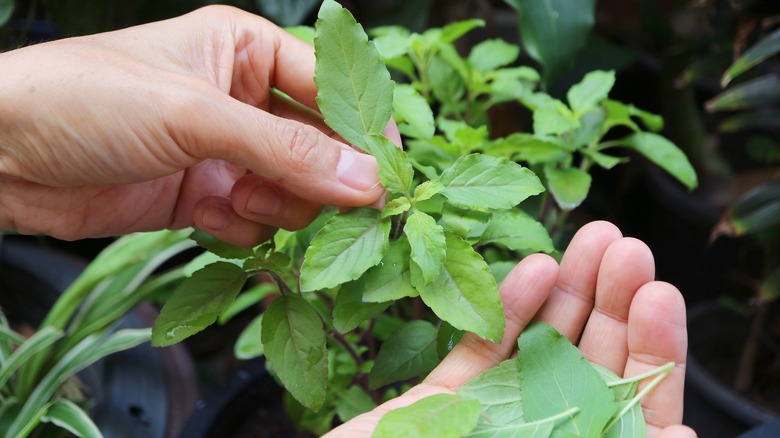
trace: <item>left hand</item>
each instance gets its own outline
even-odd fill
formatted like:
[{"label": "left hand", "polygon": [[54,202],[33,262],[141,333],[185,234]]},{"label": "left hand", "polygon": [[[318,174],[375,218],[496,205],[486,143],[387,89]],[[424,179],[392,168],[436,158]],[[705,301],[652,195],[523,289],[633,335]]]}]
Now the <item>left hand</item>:
[{"label": "left hand", "polygon": [[685,306],[681,293],[670,284],[654,281],[654,260],[648,247],[636,239],[623,238],[617,228],[607,222],[594,222],[583,227],[574,238],[566,252],[559,268],[552,258],[539,254],[530,256],[521,261],[500,286],[500,293],[505,309],[507,324],[502,344],[495,344],[468,333],[442,362],[423,382],[402,395],[346,423],[330,432],[327,438],[369,436],[382,416],[391,410],[409,405],[422,398],[439,393],[455,393],[459,387],[488,369],[509,358],[524,327],[534,319],[549,323],[578,346],[585,358],[625,377],[635,376],[672,361],[677,365],[672,373],[641,401],[649,437],[696,437],[694,431],[681,425],[687,340]]}]

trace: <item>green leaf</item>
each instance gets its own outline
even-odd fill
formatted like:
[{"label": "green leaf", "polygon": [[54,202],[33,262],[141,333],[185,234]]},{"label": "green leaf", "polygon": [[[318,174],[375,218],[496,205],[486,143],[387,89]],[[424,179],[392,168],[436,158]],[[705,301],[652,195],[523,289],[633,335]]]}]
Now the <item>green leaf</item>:
[{"label": "green leaf", "polygon": [[380,303],[398,300],[405,297],[419,295],[411,283],[411,277],[409,263],[409,255],[411,250],[407,238],[403,236],[397,240],[390,243],[388,251],[380,264],[368,270],[365,276],[365,290],[362,298],[364,302]]},{"label": "green leaf", "polygon": [[760,292],[762,297],[771,300],[775,299],[780,297],[780,266],[778,266],[767,275],[762,282],[760,286]]},{"label": "green leaf", "polygon": [[381,135],[367,135],[365,140],[368,149],[375,157],[379,166],[379,177],[384,187],[391,192],[401,194],[407,194],[411,187],[414,171],[407,158],[406,153],[385,137]]},{"label": "green leaf", "polygon": [[347,141],[367,151],[365,135],[382,134],[391,117],[394,84],[379,54],[361,27],[350,13],[333,0],[324,0],[316,24],[315,52],[317,59],[315,69],[315,83],[318,89],[317,102],[326,123]]},{"label": "green leaf", "polygon": [[575,168],[564,168],[560,169],[550,166],[546,166],[544,170],[549,186],[549,188],[559,206],[565,210],[572,210],[581,204],[587,196],[591,185],[591,176],[585,171]]},{"label": "green leaf", "polygon": [[445,243],[444,231],[441,226],[437,224],[434,218],[425,213],[418,211],[409,216],[404,227],[404,232],[408,239],[411,249],[411,258],[419,268],[424,284],[428,285],[439,277],[444,260],[446,248]]},{"label": "green leaf", "polygon": [[412,281],[424,302],[430,307],[437,316],[457,328],[473,332],[483,338],[499,343],[503,336],[505,324],[503,308],[499,297],[496,283],[487,265],[479,254],[466,242],[457,236],[446,233],[446,255],[443,268],[439,277],[429,285],[422,284],[418,267],[412,262]]},{"label": "green leaf", "polygon": [[16,436],[30,426],[34,427],[46,411],[46,406],[65,380],[100,359],[108,355],[131,348],[150,339],[152,332],[148,329],[123,329],[106,338],[93,334],[84,339],[65,354],[46,374],[34,387],[16,416],[8,431],[10,436]]},{"label": "green leaf", "polygon": [[364,303],[362,299],[365,282],[361,280],[358,280],[342,285],[336,298],[333,313],[333,324],[335,329],[341,333],[346,333],[356,328],[360,323],[381,313],[390,305],[390,302],[380,303]]},{"label": "green leaf", "polygon": [[241,332],[234,346],[234,353],[237,359],[247,360],[262,356],[264,353],[264,346],[262,342],[262,322],[264,314],[260,314],[251,321]]},{"label": "green leaf", "polygon": [[461,157],[450,167],[443,172],[439,180],[444,187],[441,193],[454,205],[465,208],[490,208],[505,209],[513,207],[529,197],[541,193],[544,189],[538,178],[532,171],[506,159],[478,154],[472,154]]},{"label": "green leaf", "polygon": [[646,111],[637,108],[633,105],[626,105],[626,107],[632,117],[637,117],[650,131],[657,132],[663,129],[664,123],[663,118],[659,115]]},{"label": "green leaf", "polygon": [[328,371],[325,334],[322,322],[316,312],[307,301],[296,295],[286,294],[273,301],[264,314],[261,340],[264,346],[265,355],[279,379],[288,391],[303,405],[315,411],[319,409],[325,401]]},{"label": "green leaf", "polygon": [[[619,418],[611,419],[616,422],[607,428],[603,436],[607,438],[636,437],[642,437],[646,435],[646,426],[640,402],[635,404],[627,412]],[[614,400],[618,403],[619,409],[618,414],[630,403],[635,396],[638,386],[642,379],[623,379],[607,369],[593,363],[592,365],[611,389],[614,395]]]},{"label": "green leaf", "polygon": [[150,259],[156,254],[163,252],[172,246],[185,240],[192,230],[166,230],[150,233],[136,233],[123,236],[104,249],[88,266],[60,297],[50,311],[41,325],[50,326],[61,329],[70,321],[74,313],[98,284],[107,278],[123,271],[136,263]]},{"label": "green leaf", "polygon": [[270,251],[266,254],[258,254],[257,252],[255,257],[247,259],[243,265],[243,269],[248,272],[265,271],[269,271],[278,274],[287,280],[291,280],[290,283],[295,283],[289,277],[291,267],[291,258],[286,254],[280,252]]},{"label": "green leaf", "polygon": [[369,374],[369,387],[373,389],[418,376],[424,376],[438,364],[438,359],[436,348],[437,329],[431,323],[421,320],[415,320],[407,323],[395,332],[383,343],[375,360],[374,366]]},{"label": "green leaf", "polygon": [[518,340],[519,352],[520,386],[523,397],[523,408],[525,419],[530,422],[544,419],[578,407],[580,412],[569,421],[561,425],[553,436],[567,436],[598,437],[618,408],[612,392],[589,362],[583,358],[579,350],[551,326],[543,323],[532,323],[523,332]]},{"label": "green leaf", "polygon": [[393,106],[395,119],[402,134],[412,138],[429,139],[435,134],[435,128],[433,112],[423,96],[412,86],[407,84],[397,84],[394,89]]},{"label": "green leaf", "polygon": [[630,379],[623,379],[608,369],[595,363],[592,363],[593,368],[597,371],[602,379],[613,392],[615,401],[627,401],[632,399],[635,395],[639,384],[642,380]]},{"label": "green leaf", "polygon": [[406,407],[390,411],[379,421],[372,437],[377,438],[422,438],[426,437],[449,438],[460,438],[467,434],[476,426],[479,415],[479,402],[472,400],[468,401],[451,394],[436,394],[422,399]]},{"label": "green leaf", "polygon": [[454,41],[474,29],[485,26],[485,21],[478,19],[468,19],[449,24],[441,28],[439,39],[440,42],[446,43],[450,43]]},{"label": "green leaf", "polygon": [[771,181],[758,185],[740,197],[727,211],[726,217],[731,233],[724,233],[738,236],[757,233],[765,230],[780,223],[780,181]]},{"label": "green leaf", "polygon": [[768,74],[730,88],[705,103],[705,108],[710,112],[741,109],[755,107],[774,103],[780,101],[780,77],[773,74]]},{"label": "green leaf", "polygon": [[14,7],[14,0],[0,0],[0,27],[4,26],[8,21],[13,13]]},{"label": "green leaf", "polygon": [[484,152],[491,155],[528,162],[530,164],[535,164],[561,161],[565,156],[564,148],[559,144],[525,133],[514,133],[504,138],[498,139],[490,143],[486,148]]},{"label": "green leaf", "polygon": [[307,251],[301,270],[301,288],[304,292],[331,288],[346,282],[359,278],[366,270],[380,262],[387,250],[391,220],[382,217],[381,212],[371,208],[360,208],[335,216],[329,220],[313,239]]},{"label": "green leaf", "polygon": [[414,195],[414,202],[418,202],[425,201],[431,198],[440,192],[444,189],[443,185],[437,181],[430,181],[430,180],[422,183],[415,188]]},{"label": "green leaf", "polygon": [[442,220],[445,226],[446,231],[457,235],[462,238],[466,239],[470,234],[472,230],[481,225],[487,224],[492,217],[492,213],[478,210],[465,210],[454,207],[450,205],[446,205],[442,213]]},{"label": "green leaf", "polygon": [[243,266],[245,260],[241,259],[227,259],[219,256],[209,251],[204,251],[204,252],[195,257],[186,264],[183,269],[183,275],[186,277],[190,277],[197,271],[210,264],[218,262],[226,262],[235,264],[237,266]]},{"label": "green leaf", "polygon": [[440,115],[446,115],[452,112],[453,107],[461,103],[461,100],[466,90],[466,84],[462,75],[454,68],[439,57],[435,57],[429,62],[428,69],[428,77],[434,97],[444,105],[439,111]]},{"label": "green leaf", "polygon": [[382,211],[382,217],[388,217],[398,215],[403,213],[407,211],[411,208],[411,202],[406,196],[401,196],[401,197],[391,200],[387,203]]},{"label": "green leaf", "polygon": [[496,213],[484,231],[479,238],[480,244],[497,244],[512,250],[524,250],[539,251],[547,253],[554,251],[554,245],[546,229],[542,224],[518,209]]},{"label": "green leaf", "polygon": [[66,430],[72,434],[82,438],[102,438],[102,434],[86,412],[69,400],[62,399],[55,402],[46,410],[46,414],[41,419],[42,422],[49,422],[61,428]]},{"label": "green leaf", "polygon": [[218,322],[223,324],[230,320],[232,317],[258,303],[264,298],[271,294],[279,291],[278,285],[267,283],[263,283],[257,285],[246,291],[238,295],[236,299],[219,315]]},{"label": "green leaf", "polygon": [[689,161],[682,150],[665,138],[657,134],[646,132],[638,132],[619,141],[630,148],[635,150],[666,171],[687,187],[691,191],[698,185],[696,173]]},{"label": "green leaf", "polygon": [[194,273],[192,277],[187,279],[174,291],[172,296],[167,300],[153,326],[153,346],[168,346],[179,342],[213,324],[221,313],[234,301],[247,279],[246,273],[240,268],[231,263],[217,262]]},{"label": "green leaf", "polygon": [[[601,437],[605,438],[646,437],[647,428],[642,409],[641,404],[637,403],[632,405],[628,412],[622,415]],[[618,403],[620,410],[629,403],[625,401]]]},{"label": "green leaf", "polygon": [[411,34],[409,30],[402,26],[394,26],[383,26],[375,28],[369,30],[376,48],[384,60],[401,57],[407,54],[411,44]]},{"label": "green leaf", "polygon": [[661,116],[639,109],[632,105],[628,105],[621,102],[607,99],[601,102],[601,106],[606,110],[607,114],[604,131],[608,130],[615,126],[625,126],[636,132],[642,131],[640,128],[631,117],[636,117],[650,130],[654,132],[660,131],[664,125],[663,119]]},{"label": "green leaf", "polygon": [[580,124],[576,117],[566,105],[559,101],[554,99],[546,104],[538,106],[533,113],[533,124],[534,134],[538,136],[560,135],[578,128]]},{"label": "green leaf", "polygon": [[490,39],[481,42],[472,48],[467,59],[471,65],[478,70],[486,72],[511,64],[517,60],[520,51],[518,46],[509,43],[501,39]]},{"label": "green leaf", "polygon": [[4,399],[4,403],[0,403],[0,433],[3,436],[9,436],[9,428],[18,415],[21,408],[18,398],[12,396]]},{"label": "green leaf", "polygon": [[470,433],[465,438],[506,438],[510,437],[525,438],[547,438],[551,436],[557,423],[578,413],[577,407],[544,419],[528,423],[522,423],[503,425],[494,425],[486,423],[481,423]]},{"label": "green leaf", "polygon": [[441,321],[437,336],[437,354],[439,359],[443,359],[457,344],[465,333],[465,332],[454,327],[445,321]]},{"label": "green leaf", "polygon": [[194,240],[199,246],[215,254],[220,257],[227,259],[245,259],[252,256],[254,254],[252,250],[247,248],[239,247],[223,241],[207,233],[200,230],[196,230],[190,235],[190,239]]},{"label": "green leaf", "polygon": [[467,400],[476,400],[480,402],[482,409],[482,418],[479,423],[486,422],[498,425],[519,424],[525,422],[521,403],[522,398],[519,375],[518,362],[515,358],[503,362],[497,366],[487,370],[461,387],[458,391],[458,395]]},{"label": "green leaf", "polygon": [[546,82],[550,83],[555,78],[566,72],[571,66],[577,55],[588,39],[595,20],[595,0],[581,0],[573,3],[567,0],[504,0],[518,11],[520,38],[529,55],[544,66]]},{"label": "green leaf", "polygon": [[763,38],[757,43],[744,52],[728,69],[724,74],[721,80],[721,86],[725,87],[736,77],[767,59],[775,55],[780,52],[780,28]]},{"label": "green leaf", "polygon": [[17,349],[13,351],[7,359],[0,362],[0,388],[5,388],[8,381],[19,368],[24,366],[27,361],[37,353],[49,347],[63,336],[63,332],[57,330],[52,327],[43,327],[30,337],[22,342]]},{"label": "green leaf", "polygon": [[615,83],[615,71],[603,71],[597,70],[589,72],[585,75],[581,82],[571,87],[567,94],[568,101],[571,108],[576,114],[581,114],[597,108],[600,102],[607,98],[608,94]]},{"label": "green leaf", "polygon": [[298,24],[304,21],[308,16],[320,2],[320,0],[287,0],[283,1],[271,0],[255,0],[256,5],[261,12],[263,16],[273,21],[280,26],[288,26]]},{"label": "green leaf", "polygon": [[346,422],[357,416],[370,411],[376,407],[376,404],[370,396],[359,386],[352,386],[345,391],[340,392],[336,404],[337,413],[341,421]]},{"label": "green leaf", "polygon": [[606,169],[610,169],[619,164],[624,163],[629,161],[629,159],[624,157],[617,157],[609,155],[596,151],[589,149],[581,149],[580,152],[586,157],[594,162],[601,167]]}]

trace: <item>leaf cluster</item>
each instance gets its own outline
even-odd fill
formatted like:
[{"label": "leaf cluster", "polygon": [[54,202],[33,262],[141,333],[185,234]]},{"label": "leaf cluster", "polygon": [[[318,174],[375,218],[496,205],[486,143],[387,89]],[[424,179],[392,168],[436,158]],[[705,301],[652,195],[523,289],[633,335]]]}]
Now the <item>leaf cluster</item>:
[{"label": "leaf cluster", "polygon": [[[621,378],[605,368],[589,363],[571,343],[551,326],[543,323],[534,323],[525,330],[518,340],[519,355],[488,370],[459,389],[456,394],[439,394],[425,398],[407,407],[392,411],[383,417],[372,435],[376,438],[424,436],[451,437],[539,437],[643,437],[647,431],[640,403],[641,399],[672,371],[674,364],[670,363],[642,375],[631,378]],[[638,392],[639,384],[649,378],[653,379]]]},{"label": "leaf cluster", "polygon": [[[478,44],[464,57],[457,51],[453,42],[483,22],[472,19],[417,34],[398,27],[378,28],[372,41],[348,11],[332,0],[324,1],[314,31],[296,28],[295,34],[313,41],[316,57],[317,103],[326,124],[346,141],[376,158],[381,181],[388,194],[382,211],[367,207],[338,212],[331,208],[308,227],[297,232],[279,231],[273,241],[251,249],[234,248],[200,232],[192,236],[207,251],[184,268],[188,276],[165,304],[152,332],[154,345],[170,345],[254,305],[262,310],[239,337],[235,352],[242,359],[264,355],[269,369],[291,395],[286,404],[303,426],[319,434],[328,430],[335,416],[344,421],[370,409],[431,370],[467,330],[497,343],[502,338],[505,322],[497,285],[519,255],[535,252],[552,252],[556,249],[546,227],[520,206],[549,189],[562,210],[571,210],[585,198],[591,180],[586,170],[594,163],[609,168],[623,160],[602,151],[620,145],[638,150],[693,185],[684,157],[671,143],[639,126],[660,130],[659,117],[607,98],[614,81],[613,72],[593,72],[570,90],[567,104],[538,90],[539,74],[529,67],[515,66],[520,48],[499,39]],[[535,132],[491,139],[486,119],[489,108],[512,100],[533,109]],[[392,116],[406,140],[404,150],[382,134]],[[619,126],[634,132],[621,140],[602,141],[609,130]],[[392,68],[406,83],[395,83],[386,66]]]}]

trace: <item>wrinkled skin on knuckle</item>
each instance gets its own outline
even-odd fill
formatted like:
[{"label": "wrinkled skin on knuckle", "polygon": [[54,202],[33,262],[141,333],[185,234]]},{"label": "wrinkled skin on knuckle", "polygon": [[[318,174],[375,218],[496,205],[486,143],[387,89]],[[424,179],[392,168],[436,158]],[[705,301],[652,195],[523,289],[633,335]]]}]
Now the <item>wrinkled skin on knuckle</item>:
[{"label": "wrinkled skin on knuckle", "polygon": [[283,129],[282,137],[285,141],[288,148],[287,162],[285,167],[287,168],[286,176],[301,176],[310,174],[321,165],[320,161],[326,158],[324,152],[325,147],[323,144],[327,138],[318,130],[314,127],[302,124],[287,125]]}]

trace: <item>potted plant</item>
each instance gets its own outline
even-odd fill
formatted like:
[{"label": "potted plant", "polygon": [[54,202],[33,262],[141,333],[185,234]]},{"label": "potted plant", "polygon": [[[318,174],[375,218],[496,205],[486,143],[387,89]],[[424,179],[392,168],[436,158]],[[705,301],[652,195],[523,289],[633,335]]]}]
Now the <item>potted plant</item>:
[{"label": "potted plant", "polygon": [[[166,302],[153,329],[153,343],[161,346],[177,343],[219,320],[259,302],[263,311],[248,327],[236,348],[243,357],[264,354],[270,374],[286,388],[285,403],[299,426],[320,434],[404,390],[410,382],[431,370],[466,330],[497,342],[504,333],[504,317],[496,286],[511,262],[526,252],[555,251],[554,236],[562,236],[568,213],[583,202],[589,190],[592,166],[611,168],[625,160],[609,153],[620,146],[642,154],[690,186],[696,185],[695,175],[681,151],[657,134],[662,122],[656,115],[608,98],[615,76],[609,71],[594,71],[569,90],[565,103],[540,90],[541,76],[531,68],[514,66],[520,48],[502,40],[490,40],[475,46],[465,58],[454,49],[454,40],[483,23],[473,19],[417,33],[396,27],[375,28],[373,44],[347,11],[331,0],[323,3],[315,30],[295,29],[302,38],[312,38],[317,55],[318,104],[326,122],[348,142],[375,156],[380,166],[380,177],[388,195],[384,209],[361,208],[343,212],[330,209],[303,231],[277,233],[274,240],[250,249],[234,247],[197,231],[191,237],[207,251],[185,267],[187,277]],[[532,114],[533,132],[490,138],[486,115],[490,106],[509,101],[522,102]],[[623,393],[623,409],[609,413],[605,420],[627,418],[639,399],[633,382],[614,383],[614,376],[601,377],[590,367],[586,374],[630,389]],[[392,114],[406,140],[406,152],[381,134]],[[385,63],[408,79],[408,84],[393,84]],[[626,128],[629,135],[616,136],[610,131],[616,127]],[[249,278],[263,280],[246,289]],[[546,190],[550,195],[532,199]]]},{"label": "potted plant", "polygon": [[[0,421],[3,436],[15,437],[38,436],[61,436],[65,432],[86,437],[96,437],[121,431],[163,438],[180,426],[169,421],[195,401],[186,398],[191,392],[166,393],[165,380],[193,386],[186,376],[186,362],[164,362],[174,351],[152,350],[147,343],[150,337],[149,316],[133,309],[148,294],[176,279],[175,275],[155,276],[143,287],[138,287],[167,256],[191,245],[180,231],[159,234],[128,236],[111,245],[84,270],[84,263],[68,255],[47,250],[7,237],[1,245],[2,299],[3,310],[0,314],[0,395],[2,402]],[[169,375],[163,368],[166,363],[172,372],[181,376]],[[147,366],[135,366],[139,361]]]},{"label": "potted plant", "polygon": [[[713,240],[732,240],[736,263],[731,267],[728,293],[723,297],[728,306],[707,303],[691,311],[691,383],[694,388],[719,404],[721,410],[736,418],[747,427],[771,421],[778,416],[780,405],[772,394],[777,384],[774,379],[772,344],[776,338],[777,311],[775,302],[780,286],[780,261],[777,254],[780,217],[780,154],[776,133],[777,123],[771,117],[777,110],[772,97],[777,91],[770,84],[779,80],[772,56],[780,52],[780,29],[760,36],[757,42],[742,53],[726,71],[721,81],[724,87],[733,81],[738,82],[706,103],[707,110],[714,112],[729,112],[719,127],[724,132],[732,133],[752,130],[753,135],[746,138],[744,151],[756,163],[748,174],[753,175],[751,186],[730,205],[713,231]],[[727,340],[717,349],[706,338],[719,338]],[[715,318],[719,321],[716,325],[711,324]]]}]

